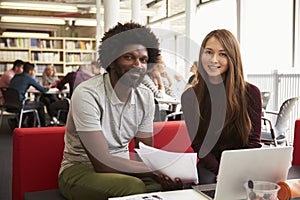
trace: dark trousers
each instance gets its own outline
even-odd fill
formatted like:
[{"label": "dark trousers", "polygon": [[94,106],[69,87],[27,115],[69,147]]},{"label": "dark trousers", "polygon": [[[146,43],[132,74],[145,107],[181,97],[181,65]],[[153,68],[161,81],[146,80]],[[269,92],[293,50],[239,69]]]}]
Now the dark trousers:
[{"label": "dark trousers", "polygon": [[[205,184],[211,184],[216,183],[216,176],[215,174],[204,167],[200,161],[197,165],[198,176],[199,182],[200,185]],[[203,191],[203,193],[204,193],[211,197],[214,197],[215,191],[216,190],[213,190],[209,191]]]},{"label": "dark trousers", "polygon": [[41,94],[40,101],[43,102],[46,107],[47,111],[47,112],[49,115],[51,119],[53,117],[53,113],[50,106],[51,104],[57,101],[59,101],[59,99],[57,95],[55,94]]},{"label": "dark trousers", "polygon": [[63,112],[59,119],[58,120],[63,122],[66,123],[67,115],[69,108],[69,101],[65,99],[63,100],[61,100],[54,102],[50,105],[50,109],[52,113],[52,118],[53,116],[57,117],[58,113],[59,110],[63,110],[67,112]]},{"label": "dark trousers", "polygon": [[[24,108],[25,110],[28,109],[37,109],[41,124],[41,126],[45,126],[46,125],[45,121],[45,117],[44,104],[42,102],[34,101],[27,101],[25,104]],[[33,127],[34,119],[33,113],[32,115],[31,113],[27,115],[28,117],[28,122],[27,126],[29,127]]]}]

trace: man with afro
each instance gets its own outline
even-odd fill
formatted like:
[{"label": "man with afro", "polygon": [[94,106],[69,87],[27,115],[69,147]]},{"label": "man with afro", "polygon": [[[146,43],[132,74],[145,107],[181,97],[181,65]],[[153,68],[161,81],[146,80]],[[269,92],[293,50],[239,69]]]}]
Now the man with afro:
[{"label": "man with afro", "polygon": [[72,97],[66,127],[64,154],[59,174],[59,186],[61,193],[68,199],[77,200],[103,200],[112,197],[123,196],[141,193],[159,191],[165,189],[182,188],[182,182],[177,177],[174,181],[164,175],[156,176],[143,162],[129,159],[128,144],[135,137],[136,148],[139,141],[152,147],[153,139],[153,127],[154,107],[153,93],[146,87],[140,84],[147,70],[155,64],[159,55],[159,43],[157,38],[150,29],[145,26],[131,22],[123,24],[119,23],[104,34],[99,47],[99,64],[106,69],[107,73],[93,77],[79,85],[75,90]]}]

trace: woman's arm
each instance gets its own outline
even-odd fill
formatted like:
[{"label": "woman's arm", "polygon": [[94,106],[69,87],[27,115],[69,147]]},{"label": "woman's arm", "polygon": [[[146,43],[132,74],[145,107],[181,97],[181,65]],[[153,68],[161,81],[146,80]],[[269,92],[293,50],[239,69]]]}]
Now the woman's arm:
[{"label": "woman's arm", "polygon": [[[197,135],[199,123],[200,116],[199,105],[196,95],[193,89],[194,88],[188,88],[182,95],[181,101],[182,105],[182,109],[184,117],[189,134],[190,138],[192,142],[192,146],[195,152],[199,153],[198,152],[200,149],[200,145],[201,141],[195,141],[199,138],[196,137]],[[206,157],[200,158],[200,162],[202,162],[204,167],[209,170],[216,174],[218,173],[219,165],[219,163],[213,154],[209,153],[205,156]]]},{"label": "woman's arm", "polygon": [[261,95],[260,91],[257,87],[253,85],[248,83],[247,89],[248,107],[248,111],[249,115],[252,125],[252,132],[249,138],[248,148],[257,148],[261,147],[260,139],[261,135],[261,124],[262,106]]},{"label": "woman's arm", "polygon": [[45,87],[44,87],[40,85],[40,84],[35,81],[36,80],[31,77],[30,78],[30,85],[31,85],[35,88],[41,92],[45,93],[46,92],[50,89]]}]

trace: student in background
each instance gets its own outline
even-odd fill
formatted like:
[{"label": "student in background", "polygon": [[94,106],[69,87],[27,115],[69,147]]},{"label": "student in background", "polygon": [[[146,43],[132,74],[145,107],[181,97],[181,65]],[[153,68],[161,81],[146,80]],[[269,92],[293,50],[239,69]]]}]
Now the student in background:
[{"label": "student in background", "polygon": [[[106,200],[110,197],[114,197],[147,192],[178,188],[183,185],[179,179],[173,182],[170,178],[163,175],[159,177],[153,174],[146,165],[142,162],[129,159],[128,144],[135,137],[136,148],[139,141],[151,146],[153,141],[153,124],[154,108],[153,95],[146,87],[140,84],[148,67],[157,61],[159,51],[158,39],[150,30],[144,26],[132,22],[124,24],[120,23],[105,33],[99,48],[101,66],[107,69],[107,73],[96,76],[80,84],[73,93],[66,127],[64,155],[59,175],[59,187],[62,194],[68,199]],[[153,177],[156,177],[159,182],[155,181]]]},{"label": "student in background", "polygon": [[63,77],[57,85],[57,87],[59,90],[63,90],[68,83],[69,87],[69,91],[70,90],[69,94],[69,98],[71,98],[72,95],[75,88],[81,83],[86,80],[87,80],[93,76],[89,73],[91,71],[86,69],[86,66],[79,66],[77,70],[78,71],[73,72],[69,72],[68,74]]},{"label": "student in background", "polygon": [[[51,118],[53,123],[66,124],[67,112],[69,109],[69,99],[71,99],[71,97],[75,88],[81,83],[91,78],[92,77],[90,74],[91,72],[94,76],[100,73],[100,67],[99,63],[95,62],[92,62],[91,66],[80,66],[76,72],[71,72],[69,73],[64,77],[62,79],[57,85],[58,90],[63,90],[68,83],[69,87],[69,93],[68,98],[60,100],[55,102],[50,105],[50,109],[52,114]],[[60,110],[64,110],[65,112],[64,111],[58,120],[57,118],[58,112]]]},{"label": "student in background", "polygon": [[175,82],[174,84],[175,88],[174,86],[176,93],[176,98],[177,100],[181,100],[181,96],[185,89],[186,85],[186,83],[184,79],[181,75],[177,74],[174,74],[174,78]]},{"label": "student in background", "polygon": [[242,61],[238,42],[231,32],[223,29],[210,32],[205,38],[202,43],[199,58],[198,73],[198,83],[193,87],[186,90],[182,96],[182,108],[187,126],[192,142],[192,146],[195,152],[199,152],[200,161],[197,166],[198,170],[200,184],[216,183],[216,177],[218,173],[220,159],[222,151],[230,149],[253,148],[257,148],[261,147],[260,141],[261,127],[261,112],[262,112],[260,91],[257,87],[249,83],[244,80]]},{"label": "student in background", "polygon": [[[44,70],[42,76],[42,85],[45,87],[49,88],[56,87],[56,85],[59,80],[56,74],[56,70],[54,66],[50,65],[48,65]],[[40,101],[44,103],[46,107],[47,111],[48,115],[49,113],[50,118],[52,118],[53,114],[50,107],[50,104],[59,100],[59,99],[57,94],[41,94]]]},{"label": "student in background", "polygon": [[[9,87],[14,88],[19,91],[19,96],[21,102],[25,99],[25,95],[29,87],[32,86],[36,89],[43,93],[48,92],[49,88],[41,86],[33,77],[35,72],[34,71],[34,64],[32,64],[28,62],[24,63],[24,69],[23,73],[17,74],[13,77],[10,83]],[[25,108],[32,109],[37,109],[41,124],[41,126],[45,126],[46,125],[45,118],[44,104],[42,102],[38,101],[26,101],[25,106]],[[29,115],[28,126],[31,127],[33,126],[33,115]]]},{"label": "student in background", "polygon": [[[19,74],[23,72],[24,61],[23,63],[23,61],[18,59],[19,60],[15,60],[13,64],[13,67],[5,72],[3,74],[0,79],[0,87],[8,87],[12,78],[16,75],[14,74]],[[0,90],[0,105],[3,105],[4,101],[2,97],[2,94]]]},{"label": "student in background", "polygon": [[102,73],[101,70],[100,64],[96,61],[92,61],[94,62],[91,62],[91,70],[93,75],[97,75]]},{"label": "student in background", "polygon": [[185,87],[185,90],[189,88],[190,87],[192,87],[197,84],[198,80],[197,65],[198,65],[197,63],[199,62],[195,61],[194,61],[193,65],[190,67],[190,71],[188,81]]},{"label": "student in background", "polygon": [[168,74],[165,70],[165,64],[161,56],[159,56],[158,61],[157,65],[156,63],[150,70],[149,69],[142,82],[142,83],[150,89],[153,93],[155,98],[176,98],[176,93],[172,87],[172,82]]}]

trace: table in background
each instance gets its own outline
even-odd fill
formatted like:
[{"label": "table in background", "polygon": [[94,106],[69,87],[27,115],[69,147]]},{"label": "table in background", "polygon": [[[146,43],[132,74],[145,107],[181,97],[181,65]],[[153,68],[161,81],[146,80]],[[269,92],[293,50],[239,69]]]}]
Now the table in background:
[{"label": "table in background", "polygon": [[[65,96],[70,92],[68,88],[61,90],[60,90],[56,88],[51,88],[46,92],[43,94],[54,94],[61,95],[60,99],[61,98],[67,97]],[[39,90],[33,89],[29,89],[31,90],[28,90],[30,100],[31,98],[32,100],[31,94],[35,95],[34,96],[33,98],[37,101],[39,101],[41,92]]]}]

